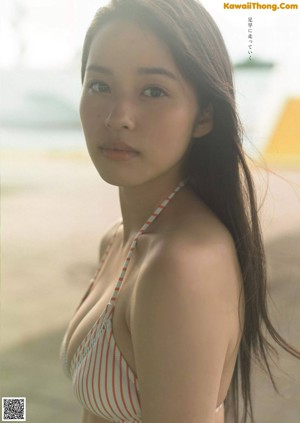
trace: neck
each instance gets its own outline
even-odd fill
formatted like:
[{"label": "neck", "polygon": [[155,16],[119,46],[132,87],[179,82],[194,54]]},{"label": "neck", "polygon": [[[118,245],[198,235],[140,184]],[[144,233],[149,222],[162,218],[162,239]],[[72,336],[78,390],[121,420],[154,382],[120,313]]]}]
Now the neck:
[{"label": "neck", "polygon": [[166,178],[163,180],[159,178],[138,186],[130,187],[119,187],[119,195],[121,210],[123,221],[124,234],[123,243],[125,246],[136,234],[140,230],[142,226],[163,200],[165,200],[170,193],[178,186],[182,179]]}]

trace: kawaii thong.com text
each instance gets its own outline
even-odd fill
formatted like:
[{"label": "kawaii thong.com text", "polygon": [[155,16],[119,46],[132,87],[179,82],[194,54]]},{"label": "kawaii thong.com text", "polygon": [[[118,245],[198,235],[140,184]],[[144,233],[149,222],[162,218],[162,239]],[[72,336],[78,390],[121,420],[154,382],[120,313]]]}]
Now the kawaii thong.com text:
[{"label": "kawaii thong.com text", "polygon": [[247,2],[245,3],[224,3],[224,9],[227,10],[239,10],[237,9],[246,10],[270,10],[274,11],[283,10],[298,10],[298,4],[294,4],[286,3],[282,2],[277,4],[253,2]]}]

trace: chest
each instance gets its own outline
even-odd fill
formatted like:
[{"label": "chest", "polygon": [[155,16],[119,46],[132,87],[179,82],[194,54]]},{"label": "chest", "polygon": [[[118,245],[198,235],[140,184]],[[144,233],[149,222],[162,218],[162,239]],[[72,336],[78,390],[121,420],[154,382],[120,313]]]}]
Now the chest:
[{"label": "chest", "polygon": [[91,329],[97,322],[104,311],[112,296],[117,296],[115,307],[112,319],[112,327],[113,335],[123,357],[127,363],[136,376],[136,369],[131,338],[129,317],[133,306],[134,291],[136,287],[138,278],[143,260],[141,251],[137,251],[133,255],[127,268],[126,273],[119,290],[115,292],[115,289],[123,268],[126,254],[120,252],[119,248],[112,248],[105,261],[87,297],[76,312],[70,322],[66,336],[66,354],[69,364],[77,351],[83,344]]}]

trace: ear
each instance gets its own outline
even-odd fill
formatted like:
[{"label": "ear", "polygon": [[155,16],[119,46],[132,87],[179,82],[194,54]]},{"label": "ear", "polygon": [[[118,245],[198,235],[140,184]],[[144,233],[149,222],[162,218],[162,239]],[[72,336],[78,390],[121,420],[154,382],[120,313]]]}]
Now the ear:
[{"label": "ear", "polygon": [[206,109],[200,111],[197,117],[192,135],[192,138],[199,138],[204,136],[211,132],[213,128],[213,108],[211,104],[204,108]]}]

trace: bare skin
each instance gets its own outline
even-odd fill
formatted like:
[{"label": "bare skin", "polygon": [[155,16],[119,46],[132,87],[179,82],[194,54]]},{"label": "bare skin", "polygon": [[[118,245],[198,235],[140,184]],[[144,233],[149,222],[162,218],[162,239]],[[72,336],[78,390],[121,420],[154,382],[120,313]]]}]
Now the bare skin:
[{"label": "bare skin", "polygon": [[[234,243],[226,228],[188,187],[184,187],[147,231],[140,237],[117,300],[113,321],[114,338],[122,354],[139,381],[143,423],[224,423],[223,409],[215,414],[216,407],[224,401],[229,387],[237,355],[243,319],[243,303],[240,299],[242,280]],[[213,121],[211,113],[199,110],[193,88],[182,78],[167,47],[151,33],[142,31],[139,26],[126,22],[113,22],[98,34],[91,49],[88,64],[91,70],[87,73],[81,104],[81,117],[90,155],[99,173],[107,182],[119,186],[123,225],[119,226],[115,240],[101,272],[91,292],[70,323],[67,342],[67,356],[70,361],[85,335],[104,309],[112,294],[133,237],[157,206],[176,186],[182,178],[182,162],[191,138],[203,136],[211,130]],[[137,154],[117,153],[100,149],[104,140],[106,147],[122,140],[132,147]],[[170,80],[162,75],[141,76],[138,70],[158,67],[170,70],[176,78]],[[106,421],[84,410],[82,423],[105,423]],[[102,239],[100,255],[104,251],[116,227],[111,229]]]},{"label": "bare skin", "polygon": [[[220,245],[228,257],[224,261],[224,268],[219,270],[221,275],[231,275],[230,285],[226,286],[226,291],[230,293],[220,300],[226,310],[222,316],[223,322],[227,322],[226,338],[227,346],[221,373],[217,396],[216,406],[224,401],[231,379],[241,332],[239,321],[239,312],[242,316],[242,303],[238,304],[241,287],[241,278],[231,238],[227,230],[209,210],[205,205],[201,204],[188,189],[183,189],[159,218],[161,219],[152,225],[148,233],[141,237],[127,274],[122,286],[116,306],[113,322],[113,331],[116,342],[133,372],[138,375],[131,332],[135,315],[137,292],[152,265],[155,272],[164,272],[164,263],[160,261],[161,252],[172,243],[173,248],[178,247],[179,256],[181,260],[189,259],[189,252],[181,247],[187,243],[195,243],[195,234],[198,233],[196,244],[200,251],[207,251],[208,246],[213,256],[214,252],[211,246],[215,244],[215,253],[220,255]],[[70,359],[88,330],[102,312],[112,293],[128,250],[128,246],[123,246],[123,227],[120,226],[110,253],[94,288],[71,322],[69,330],[69,342],[68,354]],[[82,423],[105,423],[106,421],[84,410],[83,414]],[[104,238],[101,247],[102,254],[116,227],[113,227]],[[214,423],[224,423],[223,409],[214,416]],[[216,280],[216,296],[228,280],[224,277],[225,282]],[[218,320],[220,316],[216,314],[216,320],[209,322],[211,326],[219,324]],[[209,288],[204,285],[206,280],[201,280],[203,293]],[[157,284],[149,285],[157,296]],[[191,277],[187,268],[186,273],[186,281]],[[171,227],[181,228],[175,234]],[[155,264],[159,258],[159,267]],[[161,245],[157,249],[152,246]],[[204,381],[203,390],[207,386]],[[194,386],[190,386],[190,390],[194,390]],[[209,357],[212,351],[207,351]]]}]

